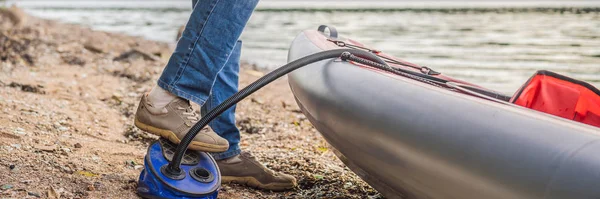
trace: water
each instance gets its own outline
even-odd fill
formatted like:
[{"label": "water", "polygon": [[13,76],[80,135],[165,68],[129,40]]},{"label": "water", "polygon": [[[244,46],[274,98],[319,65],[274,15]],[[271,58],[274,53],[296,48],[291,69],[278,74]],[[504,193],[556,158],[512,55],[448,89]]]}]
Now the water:
[{"label": "water", "polygon": [[[412,2],[400,1],[293,1],[269,1],[263,0],[252,17],[242,37],[244,41],[243,59],[263,67],[271,68],[285,64],[288,46],[297,33],[304,29],[315,28],[321,24],[329,24],[337,27],[341,34],[406,60],[431,67],[448,75],[506,93],[511,94],[537,70],[546,69],[587,81],[600,87],[600,1],[552,1],[485,2],[475,1]],[[36,16],[89,26],[94,29],[124,33],[161,41],[174,42],[177,28],[185,23],[191,11],[191,1],[24,1],[19,3],[26,11]]]}]

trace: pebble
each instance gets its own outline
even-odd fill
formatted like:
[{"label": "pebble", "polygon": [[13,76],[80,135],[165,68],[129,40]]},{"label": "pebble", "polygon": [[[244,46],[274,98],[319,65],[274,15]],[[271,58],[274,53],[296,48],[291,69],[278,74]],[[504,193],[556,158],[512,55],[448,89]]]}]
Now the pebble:
[{"label": "pebble", "polygon": [[64,166],[60,168],[66,173],[72,174],[73,173],[72,169],[71,169],[68,167]]},{"label": "pebble", "polygon": [[17,167],[14,165],[10,165],[9,168],[11,170],[15,169]]},{"label": "pebble", "polygon": [[21,144],[11,144],[12,147],[18,149],[22,148],[21,147]]},{"label": "pebble", "polygon": [[15,134],[22,135],[26,135],[26,133],[24,129],[19,127],[15,129],[14,132]]},{"label": "pebble", "polygon": [[95,187],[92,185],[88,185],[87,190],[90,191],[95,191]]},{"label": "pebble", "polygon": [[99,190],[102,189],[103,186],[101,182],[94,182],[93,186],[94,188]]},{"label": "pebble", "polygon": [[344,184],[344,189],[347,189],[353,187],[353,184],[350,182],[348,182]]},{"label": "pebble", "polygon": [[14,149],[10,146],[5,146],[1,147],[3,148],[8,152],[10,152]]},{"label": "pebble", "polygon": [[73,146],[76,148],[82,148],[82,145],[79,143],[77,143]]},{"label": "pebble", "polygon": [[265,103],[260,99],[256,98],[255,98],[251,98],[251,102],[261,105]]},{"label": "pebble", "polygon": [[64,126],[59,126],[58,129],[60,131],[65,131],[69,130],[69,128]]},{"label": "pebble", "polygon": [[13,187],[13,185],[9,184],[5,184],[1,186],[0,189],[5,190],[12,189]]},{"label": "pebble", "polygon": [[35,192],[28,192],[26,193],[30,196],[33,196],[39,198],[41,198],[41,195],[39,193]]}]

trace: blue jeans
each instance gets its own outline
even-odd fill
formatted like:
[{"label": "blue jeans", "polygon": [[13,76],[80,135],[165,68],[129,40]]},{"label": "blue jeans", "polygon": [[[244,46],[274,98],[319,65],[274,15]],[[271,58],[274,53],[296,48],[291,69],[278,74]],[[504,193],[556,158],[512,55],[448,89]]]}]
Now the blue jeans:
[{"label": "blue jeans", "polygon": [[[196,103],[202,106],[202,112],[205,113],[218,105],[238,90],[238,75],[242,42],[238,40],[249,18],[257,4],[259,0],[193,0],[193,11],[177,44],[176,48],[158,81],[158,86],[178,96]],[[235,124],[235,107],[232,107],[209,124],[217,134],[229,141],[229,149],[225,152],[212,154],[215,159],[224,159],[240,154],[240,133]]]}]

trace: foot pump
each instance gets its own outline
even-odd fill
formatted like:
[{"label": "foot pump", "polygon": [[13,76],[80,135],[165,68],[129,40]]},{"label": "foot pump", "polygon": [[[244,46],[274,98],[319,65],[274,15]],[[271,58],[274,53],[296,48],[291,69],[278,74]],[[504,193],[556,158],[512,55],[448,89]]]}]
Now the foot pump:
[{"label": "foot pump", "polygon": [[166,176],[163,171],[172,160],[177,146],[165,139],[161,138],[150,145],[144,160],[144,168],[140,175],[138,183],[137,192],[141,197],[154,199],[165,198],[216,199],[221,182],[221,178],[219,170],[214,159],[208,153],[190,150],[186,151],[181,162],[181,175],[177,176]]}]

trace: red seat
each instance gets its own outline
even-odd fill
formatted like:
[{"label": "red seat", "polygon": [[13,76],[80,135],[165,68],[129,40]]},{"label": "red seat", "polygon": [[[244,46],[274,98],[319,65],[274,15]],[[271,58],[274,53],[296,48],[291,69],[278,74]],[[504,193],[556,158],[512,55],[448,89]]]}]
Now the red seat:
[{"label": "red seat", "polygon": [[577,80],[548,71],[541,70],[537,72],[525,85],[521,87],[517,93],[512,97],[511,102],[521,106],[569,119],[598,127],[600,127],[600,90],[585,82]]}]

